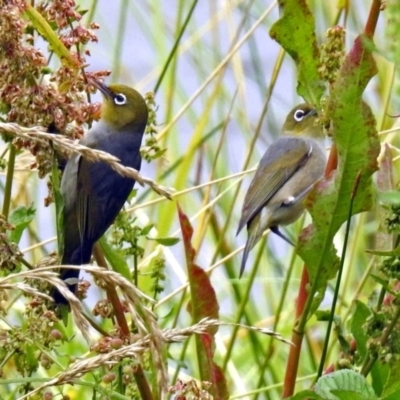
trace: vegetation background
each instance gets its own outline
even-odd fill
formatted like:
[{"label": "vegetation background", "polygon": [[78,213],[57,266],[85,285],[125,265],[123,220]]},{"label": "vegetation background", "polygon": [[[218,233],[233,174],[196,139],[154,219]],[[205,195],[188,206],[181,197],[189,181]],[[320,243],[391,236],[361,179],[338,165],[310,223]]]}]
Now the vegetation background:
[{"label": "vegetation background", "polygon": [[[0,149],[2,166],[0,185],[4,217],[0,226],[3,276],[0,285],[2,315],[0,323],[0,397],[8,400],[28,395],[49,399],[62,392],[65,398],[162,398],[162,390],[168,385],[174,398],[234,398],[275,399],[298,392],[300,398],[318,395],[300,392],[311,387],[322,369],[351,368],[364,374],[350,376],[350,388],[338,374],[335,388],[345,391],[363,385],[362,398],[395,398],[398,366],[396,276],[388,266],[396,267],[398,252],[375,256],[366,250],[388,251],[396,248],[397,210],[397,133],[395,127],[400,107],[397,64],[399,51],[396,35],[400,28],[400,10],[396,1],[388,2],[387,9],[379,12],[379,1],[284,1],[278,2],[253,0],[211,1],[118,1],[75,1],[82,18],[70,13],[62,29],[48,9],[54,7],[56,17],[74,8],[74,1],[36,2],[24,12],[24,2],[3,2],[3,14],[11,8],[23,27],[20,41],[41,51],[46,62],[31,79],[24,78],[17,96],[35,96],[32,87],[54,85],[59,93],[72,92],[66,124],[72,122],[86,98],[80,97],[77,82],[83,82],[83,71],[69,75],[76,52],[90,51],[81,62],[87,74],[110,69],[106,83],[118,82],[133,86],[143,94],[154,91],[156,144],[149,133],[150,162],[143,162],[141,174],[174,191],[172,201],[138,184],[126,211],[106,237],[114,249],[102,247],[112,265],[154,302],[112,277],[127,299],[134,299],[136,310],[126,314],[126,320],[135,337],[125,337],[118,317],[94,319],[97,325],[89,328],[74,314],[66,328],[37,297],[37,289],[46,292],[32,277],[58,284],[48,270],[31,272],[27,266],[57,265],[57,259],[42,259],[57,250],[57,223],[54,202],[49,206],[48,190],[56,192],[57,175],[51,160],[41,165],[40,151],[52,155],[49,147],[40,150],[4,123],[0,127],[4,134]],[[271,328],[287,340],[296,340],[293,330],[298,310],[299,288],[308,288],[301,257],[281,239],[270,235],[252,251],[244,277],[237,279],[245,233],[236,234],[242,203],[254,169],[269,144],[276,138],[287,112],[304,98],[318,102],[324,91],[333,97],[323,100],[325,115],[339,122],[339,109],[347,108],[343,117],[351,122],[342,132],[353,136],[354,144],[338,140],[339,170],[347,181],[331,187],[343,203],[336,201],[333,213],[327,208],[330,229],[320,228],[327,244],[333,242],[341,259],[342,277],[334,319],[328,312],[335,297],[335,277],[340,265],[327,248],[313,247],[313,256],[323,254],[325,272],[310,268],[311,280],[319,290],[304,316],[297,357],[291,353],[291,346],[263,333],[263,328]],[[1,82],[2,122],[16,122],[27,127],[38,125],[49,127],[45,119],[18,119],[12,111],[19,107],[19,113],[52,113],[45,104],[15,103],[5,89],[16,78],[9,69]],[[349,83],[341,66],[362,32],[375,41],[359,42],[360,65],[352,66],[355,78]],[[67,41],[70,30],[79,26],[94,28],[90,23],[97,22],[96,41],[79,39],[78,44]],[[284,36],[302,49],[295,62],[270,35],[271,28],[279,42]],[[375,185],[370,180],[379,149],[374,130],[375,126],[385,147]],[[92,286],[84,303],[87,315],[105,293]],[[295,23],[281,37],[275,24],[285,14]],[[7,25],[3,23],[0,65],[7,65]],[[215,326],[211,321],[192,326],[206,316],[225,322],[256,327],[259,331],[236,325]],[[312,218],[308,215],[286,231],[295,238]],[[304,248],[299,252],[309,265],[318,264]],[[354,97],[343,98],[344,87],[356,86]],[[345,169],[358,161],[367,163],[365,169]],[[314,65],[314,72],[297,75],[305,65]],[[10,135],[19,136],[18,151],[10,144]],[[78,126],[90,121],[95,110],[90,109]],[[371,108],[374,118],[360,104],[361,95]],[[372,53],[378,70],[372,78],[373,63],[365,54]],[[320,58],[313,45],[327,44]],[[319,398],[347,398],[328,394],[321,389]],[[309,207],[318,215],[318,201],[310,200]],[[333,79],[325,77],[322,66],[332,71]],[[9,242],[17,243],[25,261]],[[351,214],[366,210],[342,225]],[[371,15],[378,19],[370,32]],[[328,222],[321,213],[319,227]],[[318,68],[320,76],[317,86],[314,78]],[[209,272],[210,280],[197,267]],[[90,101],[101,101],[98,93]],[[368,384],[361,375],[370,376]],[[360,184],[359,198],[355,182]]]}]

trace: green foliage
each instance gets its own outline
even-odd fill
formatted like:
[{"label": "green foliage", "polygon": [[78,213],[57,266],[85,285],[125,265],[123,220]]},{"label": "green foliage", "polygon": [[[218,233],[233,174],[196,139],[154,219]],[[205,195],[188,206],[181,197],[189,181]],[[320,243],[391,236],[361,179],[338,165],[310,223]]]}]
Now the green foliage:
[{"label": "green foliage", "polygon": [[357,400],[372,400],[377,399],[373,389],[362,375],[350,370],[340,370],[320,378],[315,387],[315,391],[324,399],[329,400],[348,400],[352,399]]},{"label": "green foliage", "polygon": [[34,219],[36,211],[33,205],[31,205],[28,207],[20,206],[12,211],[9,218],[9,222],[14,225],[14,229],[10,232],[9,237],[12,242],[19,243],[23,232]]},{"label": "green foliage", "polygon": [[353,195],[354,199],[353,214],[371,209],[372,203],[372,182],[371,177],[378,167],[376,162],[380,148],[375,126],[375,121],[369,106],[362,102],[361,97],[364,89],[374,72],[374,64],[372,58],[362,47],[361,38],[357,38],[353,48],[344,62],[341,73],[332,90],[330,104],[332,123],[334,127],[334,139],[338,154],[338,168],[332,177],[321,183],[311,197],[316,201],[309,200],[309,211],[313,217],[315,230],[304,232],[300,244],[299,253],[307,265],[315,291],[325,287],[327,281],[333,277],[338,267],[338,262],[332,242],[334,236],[343,223],[347,220],[349,208]]},{"label": "green foliage", "polygon": [[305,0],[280,0],[279,4],[282,14],[281,18],[271,27],[270,35],[273,39],[277,40],[280,44],[295,61],[297,68],[297,79],[298,83],[297,92],[301,96],[308,102],[317,105],[325,90],[324,85],[318,72],[319,60],[319,50],[316,39],[315,30],[315,19]]}]

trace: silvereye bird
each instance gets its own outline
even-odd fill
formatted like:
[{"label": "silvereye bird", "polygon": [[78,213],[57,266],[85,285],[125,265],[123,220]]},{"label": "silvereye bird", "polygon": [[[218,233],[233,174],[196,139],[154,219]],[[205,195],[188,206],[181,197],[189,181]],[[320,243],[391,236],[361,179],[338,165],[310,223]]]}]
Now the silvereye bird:
[{"label": "silvereye bird", "polygon": [[[133,188],[135,181],[130,178],[124,177],[116,172],[107,164],[103,162],[91,162],[80,155],[74,155],[67,162],[61,181],[61,191],[64,201],[64,251],[61,264],[80,265],[89,263],[91,257],[93,244],[102,236],[112,223],[124,204]],[[86,134],[79,142],[84,145],[91,148],[107,152],[119,159],[122,165],[139,170],[141,165],[140,147],[148,116],[147,106],[142,96],[135,89],[119,84],[114,84],[107,86],[99,82],[94,82],[104,97],[101,109],[101,119]],[[78,278],[80,270],[72,269],[62,269],[60,275],[61,279]],[[66,300],[56,289],[53,295],[56,304],[67,304]],[[69,284],[70,291],[75,291],[76,284]]]},{"label": "silvereye bird", "polygon": [[287,117],[282,129],[282,134],[266,151],[259,164],[254,177],[246,194],[237,233],[247,224],[248,237],[243,254],[240,272],[240,276],[242,275],[249,252],[260,239],[264,231],[268,229],[277,234],[291,244],[294,244],[279,231],[278,226],[292,223],[299,218],[304,210],[303,201],[313,186],[323,175],[326,163],[326,155],[323,142],[324,134],[321,126],[316,123],[317,113],[313,106],[306,104],[300,104],[291,110]]}]

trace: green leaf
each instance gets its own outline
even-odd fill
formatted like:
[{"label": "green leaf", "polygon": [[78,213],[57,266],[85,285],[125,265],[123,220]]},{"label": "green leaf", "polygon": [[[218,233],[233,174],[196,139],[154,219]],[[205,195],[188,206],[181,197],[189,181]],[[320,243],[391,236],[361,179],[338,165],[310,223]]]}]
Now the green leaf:
[{"label": "green leaf", "polygon": [[168,149],[166,148],[162,149],[161,149],[156,152],[152,155],[152,159],[156,159],[160,157],[166,153]]},{"label": "green leaf", "polygon": [[338,399],[343,400],[373,400],[378,398],[376,396],[372,397],[365,397],[364,395],[350,391],[332,390],[331,394],[335,394]]},{"label": "green leaf", "polygon": [[382,395],[385,396],[391,396],[389,395],[397,394],[397,399],[399,399],[400,397],[400,364],[397,362],[392,362],[388,372],[389,373],[387,381],[384,386],[383,389]]},{"label": "green leaf", "polygon": [[[191,301],[189,308],[194,323],[198,322],[206,317],[215,319],[219,319],[219,306],[214,289],[211,284],[209,276],[194,262],[196,253],[191,243],[193,233],[193,229],[188,218],[182,211],[178,204],[178,212],[185,250]],[[211,382],[213,395],[217,399],[227,399],[229,396],[226,379],[222,370],[213,360],[215,345],[215,341],[214,336],[219,328],[215,326],[207,328],[207,334],[196,335],[196,343],[197,355],[201,380]]]},{"label": "green leaf", "polygon": [[62,63],[76,69],[80,67],[78,60],[74,58],[59,38],[50,25],[46,20],[35,8],[27,4],[24,15],[29,19],[34,27],[41,36],[48,42],[52,49],[59,58]]},{"label": "green leaf", "polygon": [[331,311],[329,310],[320,310],[316,311],[315,315],[318,321],[329,321],[331,316]]},{"label": "green leaf", "polygon": [[289,398],[288,400],[323,400],[325,399],[313,391],[311,390],[304,390]]},{"label": "green leaf", "polygon": [[400,205],[400,191],[396,191],[392,190],[394,191],[388,191],[384,192],[380,191],[377,191],[378,199],[381,202],[387,205]]},{"label": "green leaf", "polygon": [[332,88],[330,101],[328,109],[334,128],[334,141],[338,155],[338,168],[316,186],[306,200],[306,206],[313,218],[313,224],[303,230],[299,240],[298,253],[307,266],[312,286],[312,293],[321,292],[325,290],[328,280],[335,276],[339,265],[339,259],[332,243],[336,233],[348,217],[351,200],[356,183],[357,187],[352,210],[353,215],[370,209],[373,205],[372,174],[378,169],[377,160],[380,150],[380,143],[377,135],[375,118],[369,106],[361,100],[366,86],[376,71],[375,63],[371,55],[363,47],[362,37],[358,37],[346,58],[336,81]]},{"label": "green leaf", "polygon": [[356,341],[357,345],[357,350],[363,360],[366,356],[367,352],[367,346],[366,346],[368,338],[365,331],[362,327],[366,321],[368,317],[373,313],[368,306],[360,301],[356,299],[355,304],[356,308],[352,317],[350,327],[351,332]]},{"label": "green leaf", "polygon": [[323,398],[329,400],[370,400],[377,399],[376,395],[370,384],[366,380],[364,376],[352,370],[340,370],[324,376],[319,379],[315,386],[315,391]]},{"label": "green leaf", "polygon": [[380,362],[376,362],[372,368],[371,373],[372,381],[372,385],[375,392],[380,396],[386,383],[388,378],[391,367],[387,364],[383,364]]},{"label": "green leaf", "polygon": [[89,12],[89,11],[90,10],[86,9],[77,8],[77,11],[82,17]]},{"label": "green leaf", "polygon": [[160,244],[164,246],[172,246],[178,243],[180,240],[179,238],[175,238],[171,237],[169,238],[148,238],[148,240],[153,240]]},{"label": "green leaf", "polygon": [[400,245],[395,248],[396,249],[386,251],[372,250],[367,250],[368,253],[379,256],[400,256]]},{"label": "green leaf", "polygon": [[19,243],[24,230],[27,228],[30,223],[34,218],[36,213],[36,209],[34,207],[32,203],[29,207],[20,206],[13,210],[9,218],[10,223],[15,226],[14,230],[10,231],[9,238],[12,242]]},{"label": "green leaf", "polygon": [[381,397],[381,400],[398,400],[400,397],[400,390],[396,391],[392,393],[391,394],[384,397]]},{"label": "green leaf", "polygon": [[398,295],[392,288],[389,284],[389,282],[387,279],[383,279],[383,278],[375,274],[370,274],[370,277],[376,281],[378,283],[388,292],[394,296],[397,297]]},{"label": "green leaf", "polygon": [[38,367],[39,366],[39,362],[37,354],[37,349],[35,345],[30,343],[26,343],[22,346],[25,351],[25,361],[29,370],[35,371]]},{"label": "green leaf", "polygon": [[106,259],[109,263],[113,271],[120,273],[124,277],[130,281],[132,278],[130,270],[124,258],[113,248],[109,245],[103,236],[98,242],[100,245]]},{"label": "green leaf", "polygon": [[142,228],[141,233],[142,235],[146,236],[151,230],[154,226],[154,224],[150,224]]},{"label": "green leaf", "polygon": [[318,71],[319,57],[319,49],[317,45],[315,31],[315,20],[313,15],[309,9],[305,0],[281,0],[278,2],[282,13],[281,18],[271,27],[270,36],[280,44],[293,59],[296,64],[298,75],[298,85],[297,90],[298,94],[312,104],[318,104],[321,97],[325,90],[324,85],[320,78]]}]

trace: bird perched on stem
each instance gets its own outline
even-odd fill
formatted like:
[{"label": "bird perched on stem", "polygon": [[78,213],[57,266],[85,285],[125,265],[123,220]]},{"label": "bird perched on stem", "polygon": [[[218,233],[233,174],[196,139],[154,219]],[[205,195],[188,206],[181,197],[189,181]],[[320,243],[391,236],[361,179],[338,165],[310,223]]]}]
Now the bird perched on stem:
[{"label": "bird perched on stem", "polygon": [[279,231],[278,226],[292,223],[298,219],[304,210],[303,201],[313,186],[323,175],[326,163],[326,155],[324,147],[324,136],[322,126],[316,123],[317,113],[314,107],[308,104],[300,104],[290,111],[283,126],[281,135],[266,151],[259,164],[254,177],[246,194],[237,233],[247,224],[248,238],[244,250],[241,264],[240,277],[243,273],[247,259],[250,251],[260,239],[264,231],[269,229],[291,244],[294,244]]},{"label": "bird perched on stem", "polygon": [[[89,263],[91,257],[93,245],[105,232],[112,223],[124,204],[133,188],[135,181],[119,174],[104,162],[91,162],[80,155],[73,155],[67,162],[61,181],[61,191],[64,201],[63,217],[64,215],[63,233],[64,249],[62,259],[62,265],[80,265]],[[93,149],[105,151],[118,158],[122,165],[139,170],[141,165],[140,147],[148,117],[148,108],[143,98],[135,89],[119,84],[106,85],[97,81],[92,81],[101,92],[103,96],[100,121],[93,126],[80,141],[81,144]],[[62,269],[60,273],[61,279],[65,280],[73,278],[77,279],[80,271],[76,269]],[[55,289],[53,297],[57,305],[66,304],[67,300]],[[76,283],[67,283],[71,291],[75,291]]]}]

